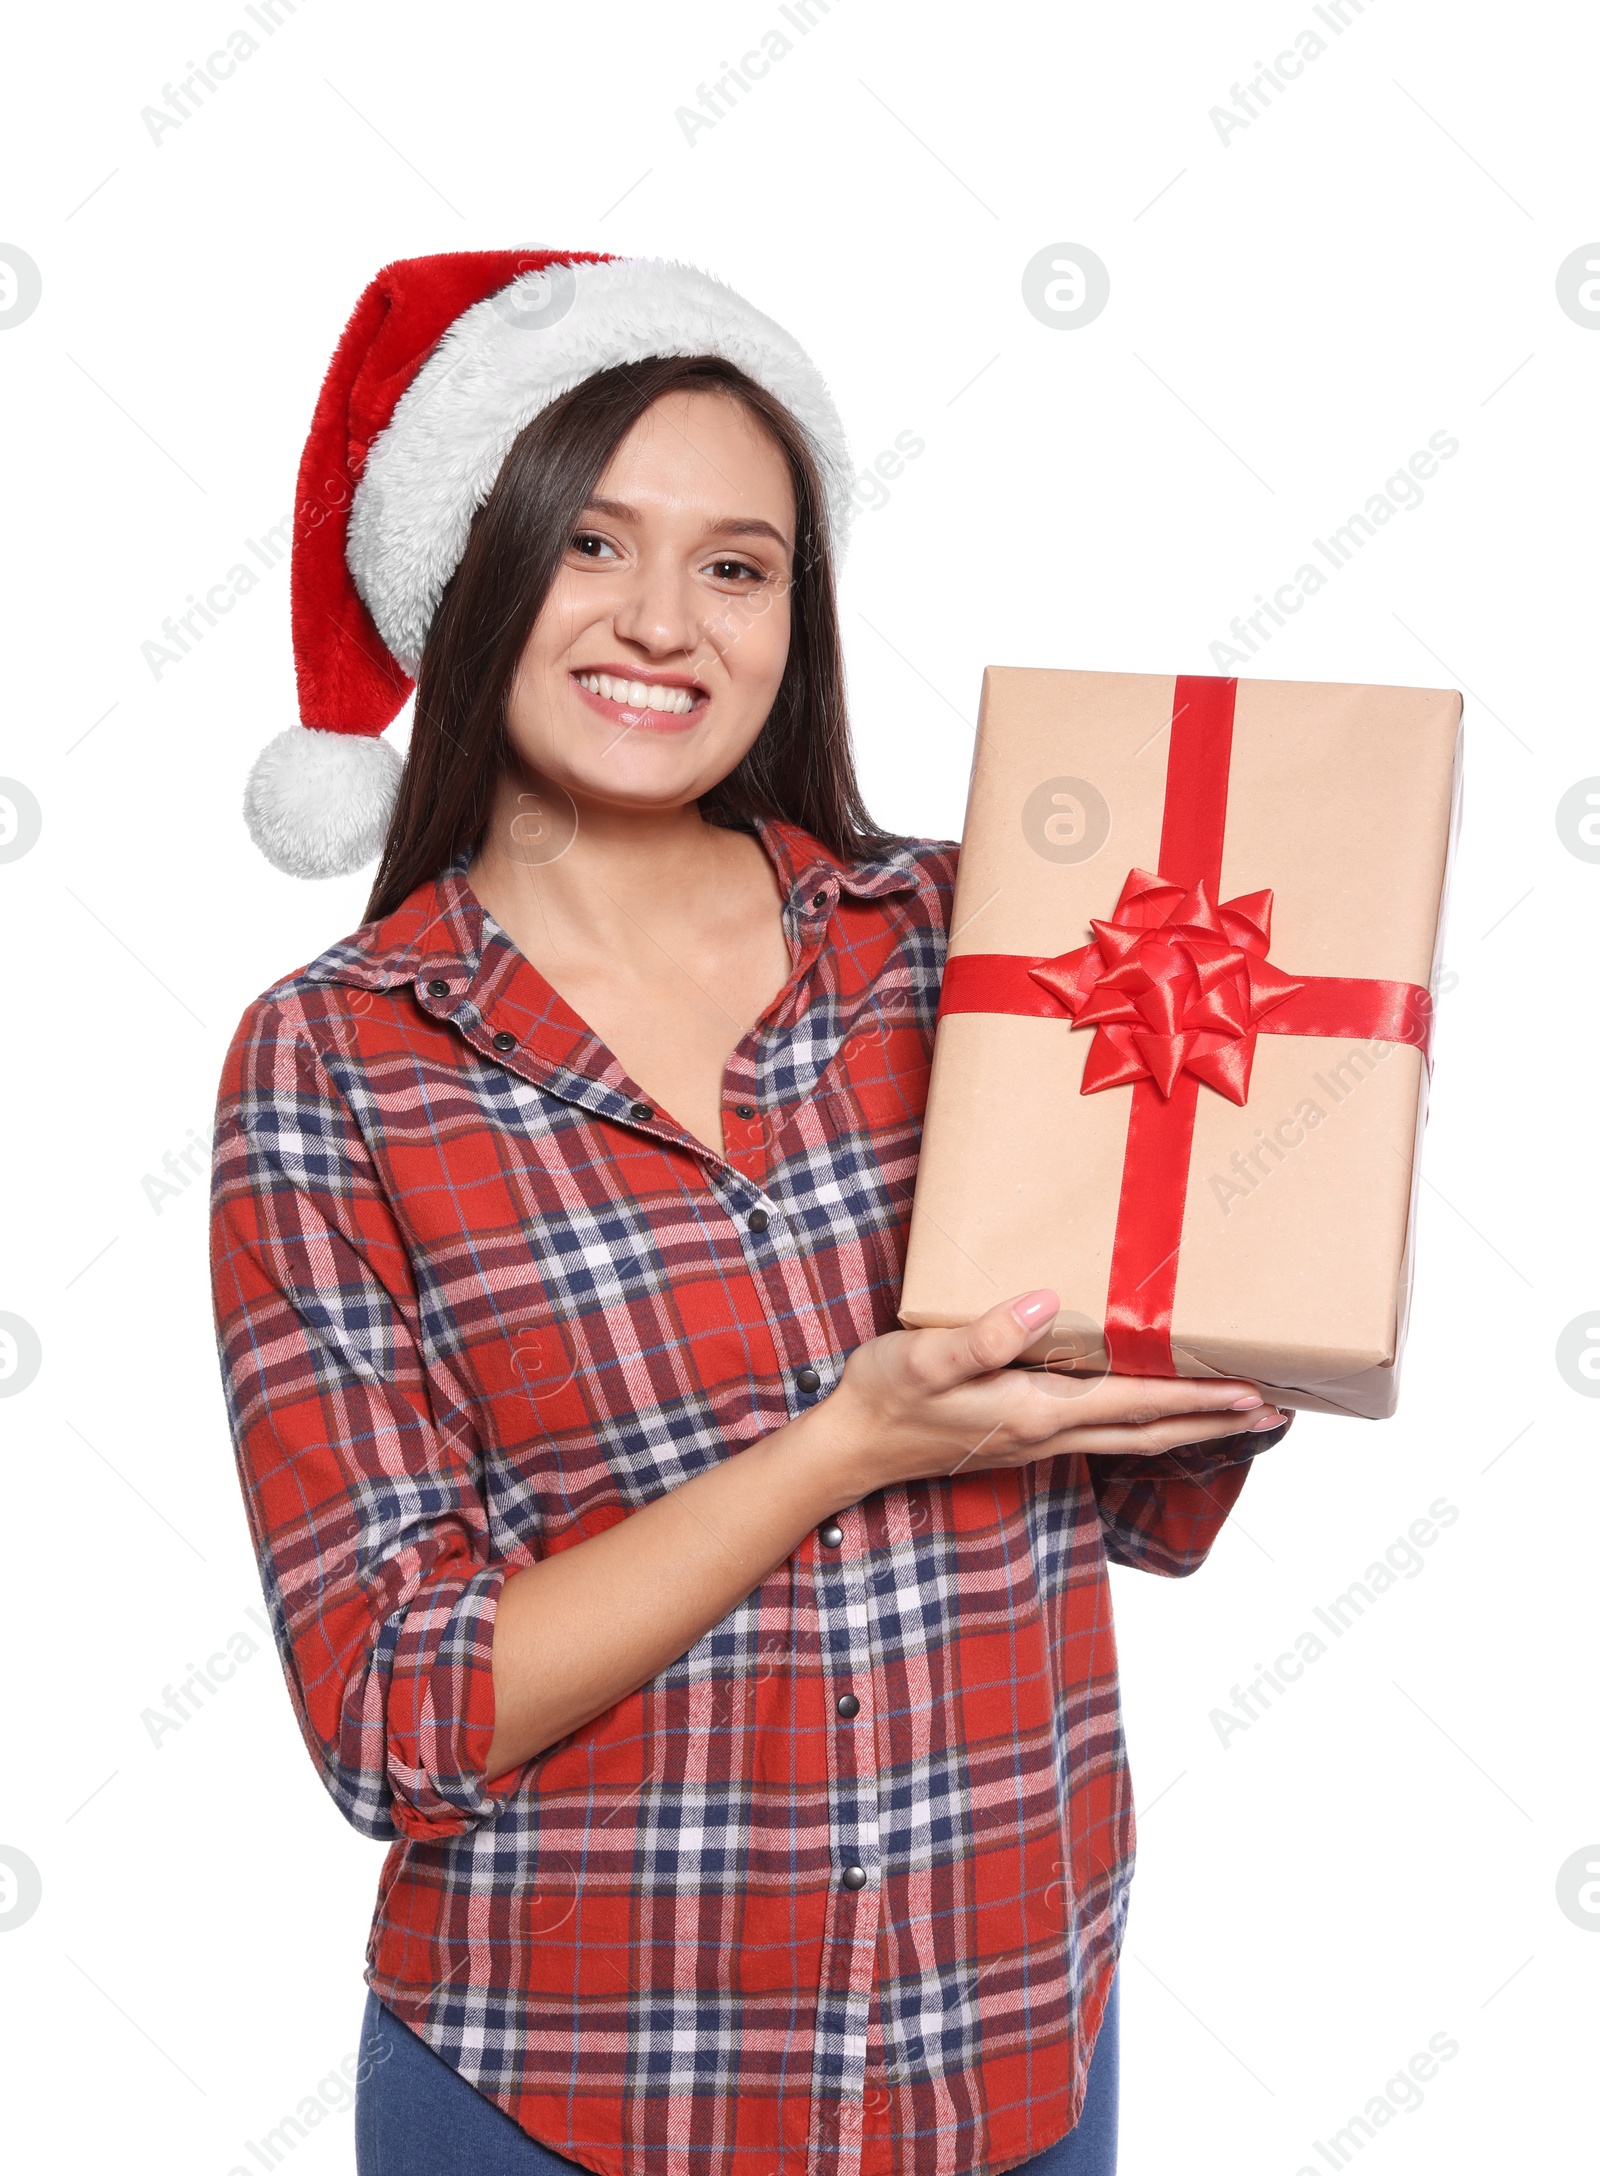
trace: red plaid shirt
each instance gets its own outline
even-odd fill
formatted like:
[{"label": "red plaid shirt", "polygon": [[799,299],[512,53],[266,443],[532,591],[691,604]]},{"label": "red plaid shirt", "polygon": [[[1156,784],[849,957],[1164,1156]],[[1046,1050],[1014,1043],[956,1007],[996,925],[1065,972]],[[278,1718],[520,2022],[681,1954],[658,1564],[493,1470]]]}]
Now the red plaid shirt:
[{"label": "red plaid shirt", "polygon": [[264,995],[242,1019],[221,1081],[213,1196],[214,1303],[239,1470],[274,1631],[305,1743],[335,1803],[362,1834],[387,1840],[366,1974],[382,2001],[538,2141],[606,2176],[863,2176],[1005,2170],[1072,2126],[1121,1939],[1135,1848],[1106,1560],[1177,1577],[1201,1564],[1267,1436],[1151,1458],[1066,1458],[884,1488],[839,1513],[675,1663],[591,1722],[506,1774],[488,1777],[495,1607],[509,1573],[597,1532],[825,1397],[852,1347],[895,1326],[956,849],[919,841],[845,868],[794,826],[760,827],[784,896],[792,976],[726,1066],[727,1156],[684,1134],[478,907],[459,866]]}]

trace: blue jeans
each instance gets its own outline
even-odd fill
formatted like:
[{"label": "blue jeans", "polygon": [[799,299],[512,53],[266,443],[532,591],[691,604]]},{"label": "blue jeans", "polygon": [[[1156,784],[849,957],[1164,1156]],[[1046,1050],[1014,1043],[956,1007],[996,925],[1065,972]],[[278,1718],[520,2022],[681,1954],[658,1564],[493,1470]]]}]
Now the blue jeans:
[{"label": "blue jeans", "polygon": [[[357,2176],[571,2176],[578,2165],[534,2140],[390,2012],[369,1989],[363,2024],[355,2110]],[[1117,2161],[1119,1979],[1114,1977],[1092,2058],[1086,2100],[1078,2123],[1067,2135],[1014,2169],[1011,2176],[1114,2176]]]}]

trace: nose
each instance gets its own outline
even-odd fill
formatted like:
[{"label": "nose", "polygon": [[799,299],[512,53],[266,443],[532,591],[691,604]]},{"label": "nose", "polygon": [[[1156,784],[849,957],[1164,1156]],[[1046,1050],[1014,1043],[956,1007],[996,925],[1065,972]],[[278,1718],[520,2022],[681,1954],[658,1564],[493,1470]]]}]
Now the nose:
[{"label": "nose", "polygon": [[613,624],[618,637],[657,659],[693,653],[701,640],[702,629],[698,603],[689,573],[666,556],[645,556],[636,564],[613,614]]}]

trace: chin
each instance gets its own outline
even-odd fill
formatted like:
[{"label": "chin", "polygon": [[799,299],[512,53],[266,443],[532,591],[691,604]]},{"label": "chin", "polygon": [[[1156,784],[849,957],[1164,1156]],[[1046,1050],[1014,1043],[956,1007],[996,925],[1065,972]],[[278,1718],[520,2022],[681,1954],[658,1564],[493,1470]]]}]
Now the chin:
[{"label": "chin", "polygon": [[709,736],[704,726],[673,732],[604,725],[597,735],[592,716],[575,719],[562,740],[562,760],[546,763],[527,747],[519,750],[540,774],[576,796],[614,805],[659,808],[682,806],[709,792],[736,767],[756,736]]},{"label": "chin", "polygon": [[551,779],[577,800],[640,813],[665,812],[687,806],[712,790],[734,765],[708,766],[703,762],[634,762],[623,765],[606,762],[577,768],[565,766]]}]

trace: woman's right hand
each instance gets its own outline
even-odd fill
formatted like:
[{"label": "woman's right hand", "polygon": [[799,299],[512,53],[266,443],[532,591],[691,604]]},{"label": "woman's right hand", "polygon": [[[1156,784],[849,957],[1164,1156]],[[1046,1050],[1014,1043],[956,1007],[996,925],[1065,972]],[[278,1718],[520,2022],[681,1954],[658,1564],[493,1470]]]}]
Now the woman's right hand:
[{"label": "woman's right hand", "polygon": [[1059,1311],[1056,1293],[1042,1290],[998,1306],[963,1329],[896,1331],[870,1340],[851,1354],[833,1391],[798,1417],[659,1493],[629,1516],[514,1571],[502,1587],[492,1637],[496,1732],[487,1753],[487,1776],[497,1777],[564,1738],[666,1669],[794,1553],[807,1533],[842,1506],[898,1482],[1023,1463],[1068,1452],[1150,1454],[1231,1434],[1279,1417],[1248,1382],[1112,1377],[1096,1382],[1010,1367]]},{"label": "woman's right hand", "polygon": [[825,1406],[838,1445],[857,1447],[868,1478],[858,1493],[906,1481],[1018,1465],[1067,1453],[1150,1455],[1247,1431],[1279,1427],[1285,1417],[1246,1380],[1106,1375],[1097,1380],[1010,1366],[1038,1337],[1060,1307],[1055,1291],[1038,1290],[997,1305],[961,1329],[894,1330],[853,1350]]}]

